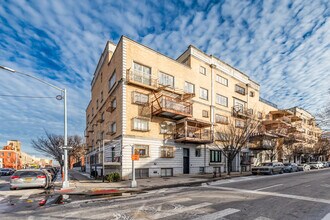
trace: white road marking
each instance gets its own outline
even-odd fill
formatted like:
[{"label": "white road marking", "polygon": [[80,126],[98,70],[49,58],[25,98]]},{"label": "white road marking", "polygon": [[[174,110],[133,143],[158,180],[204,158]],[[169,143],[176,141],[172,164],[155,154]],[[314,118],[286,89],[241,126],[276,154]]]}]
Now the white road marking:
[{"label": "white road marking", "polygon": [[321,220],[330,220],[330,213],[328,213],[328,214],[324,216]]},{"label": "white road marking", "polygon": [[22,195],[22,196],[18,199],[23,200],[30,198],[28,197],[31,196],[32,192],[28,191],[26,191],[26,193]]},{"label": "white road marking", "polygon": [[[150,205],[155,205],[160,206],[164,204],[169,203],[173,204],[175,203],[191,201],[193,199],[189,198],[179,198],[174,200],[166,201],[159,203],[154,203]],[[111,215],[108,209],[104,209],[105,213],[95,214],[93,214],[93,219],[100,219],[109,218],[110,214]],[[126,209],[114,212],[113,215],[116,216],[120,216],[124,214],[132,212],[135,209],[129,208],[131,209]],[[143,212],[145,206],[146,207],[151,207],[148,205],[142,205],[138,210],[137,212]],[[162,210],[157,210],[160,211]]]},{"label": "white road marking", "polygon": [[262,195],[266,195],[270,196],[286,198],[299,200],[315,202],[321,203],[330,204],[330,200],[324,199],[314,198],[303,196],[294,195],[284,194],[273,192],[258,191],[252,190],[248,190],[233,188],[228,187],[212,186],[208,186],[209,188],[220,189],[224,190],[240,192],[245,193],[255,194]]},{"label": "white road marking", "polygon": [[272,219],[265,217],[261,216],[255,219],[256,220],[272,220]]},{"label": "white road marking", "polygon": [[220,211],[210,214],[202,216],[199,217],[194,219],[195,220],[216,220],[224,217],[235,213],[240,211],[241,210],[229,208],[221,211]]},{"label": "white road marking", "polygon": [[150,219],[158,219],[167,217],[182,213],[197,209],[212,205],[212,203],[204,202],[199,204],[186,207],[172,210],[167,210],[166,213],[160,213],[150,217],[152,218]]},{"label": "white road marking", "polygon": [[254,190],[258,191],[261,191],[262,190],[271,188],[283,185],[284,184],[275,184],[277,185],[272,185],[270,186],[257,189]]},{"label": "white road marking", "polygon": [[329,188],[330,186],[329,184],[321,184],[320,186]]}]

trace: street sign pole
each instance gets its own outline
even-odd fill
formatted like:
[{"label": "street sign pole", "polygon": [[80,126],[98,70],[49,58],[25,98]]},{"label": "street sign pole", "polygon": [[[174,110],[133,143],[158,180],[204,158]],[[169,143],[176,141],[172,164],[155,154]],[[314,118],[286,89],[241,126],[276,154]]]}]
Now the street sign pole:
[{"label": "street sign pole", "polygon": [[134,145],[132,145],[132,177],[131,188],[135,188],[137,187],[137,183],[135,179],[135,171],[134,164],[135,158],[133,158],[134,152]]}]

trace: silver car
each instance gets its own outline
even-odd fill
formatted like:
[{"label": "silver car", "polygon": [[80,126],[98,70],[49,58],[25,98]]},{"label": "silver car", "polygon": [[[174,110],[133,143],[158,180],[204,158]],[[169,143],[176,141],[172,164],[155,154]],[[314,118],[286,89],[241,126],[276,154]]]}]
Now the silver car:
[{"label": "silver car", "polygon": [[272,175],[273,174],[278,173],[282,174],[284,169],[284,167],[283,163],[279,162],[269,162],[265,163],[262,163],[261,165],[252,168],[252,173],[253,175],[260,174],[268,174]]},{"label": "silver car", "polygon": [[20,188],[40,187],[44,188],[48,188],[50,181],[48,176],[44,171],[36,169],[31,169],[27,170],[19,170],[14,173],[10,178],[10,189],[12,190]]}]

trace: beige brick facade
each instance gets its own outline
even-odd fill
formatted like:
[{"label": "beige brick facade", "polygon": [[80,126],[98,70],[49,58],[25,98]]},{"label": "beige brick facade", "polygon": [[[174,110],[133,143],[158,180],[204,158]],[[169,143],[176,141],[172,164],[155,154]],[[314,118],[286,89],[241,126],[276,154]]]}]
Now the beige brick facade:
[{"label": "beige brick facade", "polygon": [[[215,167],[224,171],[224,161],[223,157],[214,162],[210,161],[211,148],[207,146],[212,142],[212,131],[215,126],[222,126],[224,116],[232,120],[239,120],[233,117],[233,108],[239,105],[246,111],[252,110],[263,119],[271,111],[277,110],[276,106],[266,102],[260,98],[260,86],[243,73],[211,55],[207,55],[193,46],[189,46],[187,50],[176,60],[175,60],[123,36],[117,45],[108,42],[97,66],[91,86],[91,100],[86,110],[86,128],[85,135],[89,153],[86,157],[86,165],[98,166],[99,171],[102,163],[103,142],[106,143],[105,157],[106,173],[116,170],[125,178],[129,178],[131,171],[131,152],[132,146],[136,147],[141,155],[140,161],[136,161],[137,175],[141,177],[150,176],[148,177],[187,173],[212,172]],[[163,133],[164,125],[168,134]],[[110,104],[116,100],[116,106]],[[240,163],[237,159],[236,166]]]}]

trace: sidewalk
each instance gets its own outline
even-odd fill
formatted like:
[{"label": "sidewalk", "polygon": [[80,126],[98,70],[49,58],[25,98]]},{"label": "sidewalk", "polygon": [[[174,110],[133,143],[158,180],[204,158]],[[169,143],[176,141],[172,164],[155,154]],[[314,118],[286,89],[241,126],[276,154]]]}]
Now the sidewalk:
[{"label": "sidewalk", "polygon": [[106,181],[90,179],[88,174],[84,173],[74,170],[70,170],[69,173],[70,185],[70,189],[64,191],[69,194],[86,195],[92,195],[105,194],[118,193],[140,191],[144,191],[156,189],[177,187],[199,185],[203,183],[211,182],[223,179],[226,179],[243,176],[247,176],[251,175],[251,172],[244,172],[242,173],[234,172],[229,176],[223,173],[221,177],[213,178],[213,174],[182,175],[177,176],[173,177],[158,177],[143,179],[137,179],[138,188],[130,188],[131,181],[129,180],[111,183]]}]

